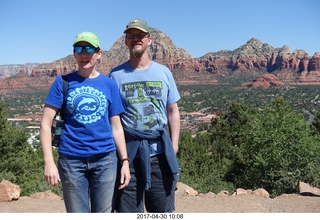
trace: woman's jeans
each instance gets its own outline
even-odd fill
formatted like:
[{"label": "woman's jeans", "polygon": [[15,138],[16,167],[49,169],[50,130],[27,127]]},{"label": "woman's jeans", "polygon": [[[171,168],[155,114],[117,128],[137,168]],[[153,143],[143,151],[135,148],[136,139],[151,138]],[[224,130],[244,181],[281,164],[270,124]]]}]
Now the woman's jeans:
[{"label": "woman's jeans", "polygon": [[114,194],[117,171],[117,155],[115,150],[111,152],[97,155],[87,158],[77,158],[60,155],[58,162],[58,168],[60,177],[62,184],[64,202],[67,212],[78,213],[86,213],[90,212],[101,213],[108,213],[113,212],[114,204]]}]

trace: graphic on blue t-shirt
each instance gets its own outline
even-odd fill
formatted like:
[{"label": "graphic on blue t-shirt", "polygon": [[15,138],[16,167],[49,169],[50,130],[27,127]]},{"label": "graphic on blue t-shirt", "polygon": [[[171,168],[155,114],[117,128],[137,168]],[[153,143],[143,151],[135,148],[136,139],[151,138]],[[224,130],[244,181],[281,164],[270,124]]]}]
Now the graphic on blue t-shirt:
[{"label": "graphic on blue t-shirt", "polygon": [[84,86],[71,91],[68,95],[67,100],[67,106],[74,119],[83,124],[90,124],[100,120],[102,116],[104,116],[108,108],[108,103],[106,98],[104,94],[100,91],[94,88],[88,86],[84,87]]},{"label": "graphic on blue t-shirt", "polygon": [[148,129],[155,129],[155,126],[163,127],[165,122],[163,115],[162,109],[160,105],[162,92],[162,82],[148,81],[143,82],[139,82],[127,83],[122,85],[122,92],[124,92],[126,98],[129,105],[131,105],[127,107],[127,112],[123,114],[126,121],[125,123],[130,127],[143,130]]}]

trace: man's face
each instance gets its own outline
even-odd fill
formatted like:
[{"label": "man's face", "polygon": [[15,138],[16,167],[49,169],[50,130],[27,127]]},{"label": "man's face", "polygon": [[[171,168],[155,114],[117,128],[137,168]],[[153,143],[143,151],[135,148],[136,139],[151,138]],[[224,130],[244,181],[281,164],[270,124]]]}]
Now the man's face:
[{"label": "man's face", "polygon": [[130,29],[126,32],[126,36],[125,41],[126,45],[129,49],[131,54],[135,57],[140,58],[146,51],[148,47],[151,43],[151,39],[148,33],[146,33],[138,29]]}]

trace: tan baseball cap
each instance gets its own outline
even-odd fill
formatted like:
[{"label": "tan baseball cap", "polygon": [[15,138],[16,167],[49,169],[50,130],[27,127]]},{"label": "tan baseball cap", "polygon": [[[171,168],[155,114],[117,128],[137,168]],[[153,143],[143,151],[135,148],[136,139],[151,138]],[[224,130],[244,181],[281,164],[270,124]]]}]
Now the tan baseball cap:
[{"label": "tan baseball cap", "polygon": [[127,25],[125,30],[124,31],[125,34],[129,29],[134,28],[138,29],[146,33],[149,33],[149,27],[146,21],[139,19],[134,19],[130,21]]}]

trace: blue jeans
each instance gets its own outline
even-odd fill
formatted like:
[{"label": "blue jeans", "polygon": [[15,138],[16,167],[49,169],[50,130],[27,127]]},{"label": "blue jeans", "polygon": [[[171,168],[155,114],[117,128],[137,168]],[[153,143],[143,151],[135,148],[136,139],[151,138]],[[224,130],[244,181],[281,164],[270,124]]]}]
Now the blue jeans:
[{"label": "blue jeans", "polygon": [[116,204],[116,211],[122,213],[144,213],[144,203],[147,212],[155,212],[170,213],[175,210],[175,182],[173,179],[172,173],[165,156],[163,152],[162,154],[156,155],[150,158],[151,160],[151,188],[147,190],[144,189],[145,185],[142,176],[140,162],[139,158],[134,159],[130,167],[131,178],[128,186],[122,190],[118,192]]},{"label": "blue jeans", "polygon": [[118,160],[116,150],[111,152],[97,155],[87,158],[77,158],[60,155],[58,162],[58,169],[62,184],[63,196],[64,201],[67,212],[78,213],[87,213],[91,212],[108,213],[113,212],[114,208],[115,197],[114,193],[115,189],[117,170],[117,162]]}]

